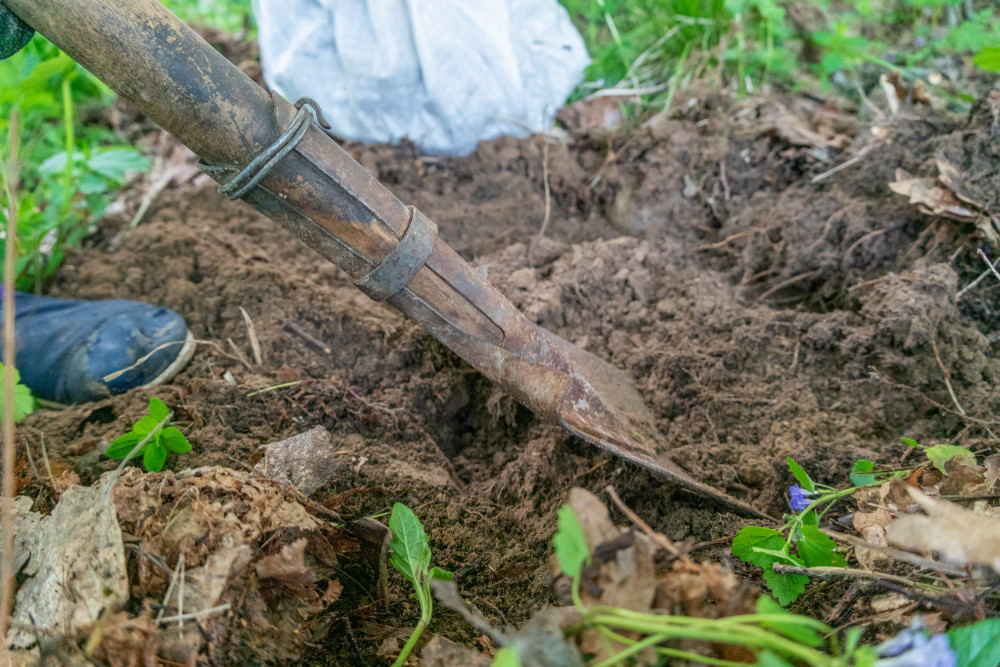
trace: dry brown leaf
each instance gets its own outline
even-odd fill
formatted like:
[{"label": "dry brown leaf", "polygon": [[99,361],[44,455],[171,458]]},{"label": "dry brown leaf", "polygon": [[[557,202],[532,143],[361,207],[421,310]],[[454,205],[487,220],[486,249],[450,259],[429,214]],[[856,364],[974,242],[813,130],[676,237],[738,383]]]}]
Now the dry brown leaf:
[{"label": "dry brown leaf", "polygon": [[[116,610],[129,599],[122,535],[114,508],[104,497],[101,483],[88,487],[75,486],[67,489],[50,515],[42,519],[27,535],[25,547],[31,554],[24,571],[30,577],[18,590],[13,618],[22,627],[34,627],[70,638],[91,625],[107,610]],[[33,635],[12,628],[8,637],[17,648],[24,648],[36,642]]]},{"label": "dry brown leaf", "polygon": [[[888,547],[886,528],[893,520],[893,516],[886,510],[880,508],[868,513],[856,512],[853,518],[853,526],[866,541],[875,546]],[[871,571],[877,571],[890,559],[876,550],[857,548],[855,552],[855,556],[862,568]]]},{"label": "dry brown leaf", "polygon": [[984,477],[984,484],[988,492],[993,490],[993,488],[1000,479],[1000,455],[996,455],[986,458],[983,462],[985,468]]},{"label": "dry brown leaf", "polygon": [[[217,606],[229,587],[231,581],[244,572],[252,557],[251,549],[246,544],[230,548],[224,548],[210,555],[202,567],[185,571],[183,587],[177,585],[165,603],[169,614],[201,612]],[[167,624],[161,632],[161,653],[169,659],[186,664],[197,656],[205,636],[216,638],[226,637],[230,620],[226,612],[200,617],[198,623],[188,622],[181,627],[174,623]]]},{"label": "dry brown leaf", "polygon": [[338,601],[343,592],[344,588],[337,578],[329,581],[326,592],[321,597],[319,601],[321,605],[326,606],[330,605]]},{"label": "dry brown leaf", "polygon": [[[263,535],[279,529],[317,530],[319,524],[294,497],[295,492],[273,481],[254,477],[247,473],[219,467],[208,467],[177,473],[143,473],[139,468],[126,468],[120,476],[112,495],[121,523],[129,532],[142,540],[144,551],[158,555],[173,563],[182,552],[188,567],[198,567],[211,554],[218,550],[243,544],[256,545]],[[146,581],[152,586],[163,583],[162,574],[151,568]],[[146,558],[139,561],[139,568],[150,568]]]},{"label": "dry brown leaf", "polygon": [[982,209],[984,204],[974,199],[968,194],[959,170],[943,156],[938,156],[936,162],[939,172],[939,180],[953,192],[957,198],[977,209]]},{"label": "dry brown leaf", "polygon": [[909,197],[909,203],[917,205],[918,209],[926,214],[939,216],[965,222],[973,222],[978,217],[977,213],[962,205],[951,189],[938,183],[936,179],[915,177],[901,168],[897,168],[895,181],[888,185],[893,192]]},{"label": "dry brown leaf", "polygon": [[887,529],[888,538],[896,544],[912,549],[940,552],[943,558],[961,565],[970,564],[986,565],[1000,574],[1000,518],[984,516],[947,501],[933,499],[919,491],[911,489],[912,496],[926,511],[927,515],[908,515],[896,519]]},{"label": "dry brown leaf", "polygon": [[802,120],[793,114],[786,107],[778,105],[767,114],[765,121],[765,129],[793,145],[821,149],[828,146],[839,147],[845,146],[849,139],[845,135],[833,134],[828,136],[812,129]]},{"label": "dry brown leaf", "polygon": [[90,654],[94,659],[110,667],[134,667],[140,665],[144,667],[156,667],[162,664],[157,658],[159,632],[157,625],[144,609],[139,616],[135,617],[123,611],[101,619],[99,630],[93,635],[99,642]]}]

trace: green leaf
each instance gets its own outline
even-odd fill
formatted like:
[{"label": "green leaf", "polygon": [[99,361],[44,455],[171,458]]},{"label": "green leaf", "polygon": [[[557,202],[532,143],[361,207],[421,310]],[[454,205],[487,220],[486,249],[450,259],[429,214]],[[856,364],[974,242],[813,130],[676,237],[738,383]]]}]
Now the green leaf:
[{"label": "green leaf", "polygon": [[164,428],[157,436],[159,443],[172,452],[181,454],[191,451],[192,447],[181,431],[175,427],[171,427]]},{"label": "green leaf", "polygon": [[776,653],[769,650],[763,650],[757,658],[756,667],[792,667],[792,663],[786,660]]},{"label": "green leaf", "polygon": [[[791,614],[769,596],[763,594],[757,601],[757,614],[777,614],[787,615],[788,621],[762,621],[761,627],[771,630],[809,646],[821,646],[824,641],[822,636],[815,627],[809,627],[821,624],[813,619]],[[805,619],[809,624],[800,622]]]},{"label": "green leaf", "polygon": [[491,662],[491,667],[521,667],[521,662],[515,648],[500,648],[496,653],[492,663]]},{"label": "green leaf", "polygon": [[154,426],[169,416],[170,411],[161,399],[157,397],[153,397],[150,399],[149,410],[149,416],[154,419]]},{"label": "green leaf", "polygon": [[1000,46],[988,46],[983,48],[980,52],[973,57],[972,61],[978,68],[989,71],[1000,72]]},{"label": "green leaf", "polygon": [[590,562],[590,554],[581,524],[568,504],[564,504],[558,511],[558,529],[553,537],[553,547],[562,572],[572,578],[576,578],[579,574],[584,563]]},{"label": "green leaf", "polygon": [[153,442],[149,442],[143,449],[143,465],[146,470],[152,472],[158,472],[162,469],[167,457],[167,451],[165,447]]},{"label": "green leaf", "polygon": [[788,466],[794,477],[799,483],[804,490],[811,494],[815,492],[815,485],[811,479],[801,466],[790,457],[788,457],[787,462]]},{"label": "green leaf", "polygon": [[803,540],[796,544],[799,556],[803,559],[807,567],[819,567],[823,566],[846,567],[846,560],[843,555],[835,551],[837,544],[816,526],[807,525],[802,527]]},{"label": "green leaf", "polygon": [[911,447],[915,448],[920,447],[919,443],[918,443],[914,440],[913,439],[904,437],[902,440],[905,444]]},{"label": "green leaf", "polygon": [[[36,406],[34,397],[32,396],[29,388],[20,383],[20,375],[17,369],[13,367],[12,374],[14,385],[13,395],[14,401],[14,422],[19,423],[28,415],[34,411]],[[0,390],[2,390],[2,384],[6,371],[2,363],[0,363]],[[3,400],[0,396],[0,419],[2,419],[3,413]]]},{"label": "green leaf", "polygon": [[125,181],[126,172],[133,171],[146,171],[149,167],[149,160],[134,149],[129,147],[118,147],[102,151],[94,156],[87,162],[87,166],[95,172],[113,181],[120,183]]},{"label": "green leaf", "polygon": [[945,468],[945,464],[952,459],[961,459],[968,463],[975,464],[975,456],[971,451],[966,448],[958,446],[945,444],[938,444],[924,449],[928,459],[942,474],[947,475]]},{"label": "green leaf", "polygon": [[133,426],[133,431],[145,435],[151,433],[159,424],[161,420],[148,415],[146,415],[139,419]]},{"label": "green leaf", "polygon": [[986,619],[969,626],[949,630],[947,634],[951,648],[955,654],[956,664],[965,667],[995,667],[1000,664],[1000,619]]},{"label": "green leaf", "polygon": [[392,535],[390,543],[391,561],[396,568],[419,589],[429,566],[431,554],[427,537],[422,524],[411,509],[397,501],[394,505],[388,524]]},{"label": "green leaf", "polygon": [[768,587],[782,605],[786,605],[794,601],[799,595],[805,591],[806,584],[810,581],[807,576],[795,574],[783,574],[774,572],[772,568],[766,568],[764,572],[764,578]]},{"label": "green leaf", "polygon": [[453,573],[438,567],[432,567],[428,574],[428,579],[432,580],[451,581],[453,578]]},{"label": "green leaf", "polygon": [[746,526],[738,532],[732,543],[731,552],[745,562],[761,567],[767,567],[778,561],[777,557],[757,551],[758,549],[779,550],[784,546],[785,540],[779,531],[769,528],[754,526]]},{"label": "green leaf", "polygon": [[144,435],[133,431],[117,438],[113,441],[104,455],[110,458],[122,459],[126,457],[139,442],[143,439]]},{"label": "green leaf", "polygon": [[863,486],[875,483],[875,475],[866,473],[871,473],[874,469],[873,461],[862,459],[855,462],[852,468],[850,476],[851,481],[854,486]]}]

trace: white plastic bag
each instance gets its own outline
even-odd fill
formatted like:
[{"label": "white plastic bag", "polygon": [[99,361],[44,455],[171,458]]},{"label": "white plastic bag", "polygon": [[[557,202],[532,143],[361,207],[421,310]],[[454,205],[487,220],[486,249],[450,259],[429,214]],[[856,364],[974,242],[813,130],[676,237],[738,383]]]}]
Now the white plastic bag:
[{"label": "white plastic bag", "polygon": [[548,129],[558,108],[579,81],[589,60],[582,39],[557,0],[252,0],[258,25],[262,67],[267,84],[293,102],[300,96],[311,96],[321,105],[337,136],[369,142],[397,142],[407,136],[425,153],[462,155],[473,151],[479,141],[506,134],[521,136]]}]

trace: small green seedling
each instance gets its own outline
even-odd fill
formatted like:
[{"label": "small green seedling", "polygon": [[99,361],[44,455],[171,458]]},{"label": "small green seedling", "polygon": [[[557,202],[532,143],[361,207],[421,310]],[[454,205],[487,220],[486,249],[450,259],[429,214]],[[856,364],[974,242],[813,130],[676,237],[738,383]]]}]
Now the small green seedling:
[{"label": "small green seedling", "polygon": [[419,622],[394,663],[393,667],[401,666],[412,651],[431,618],[433,609],[433,599],[430,587],[431,580],[451,581],[453,574],[438,567],[430,567],[431,553],[427,537],[422,524],[411,509],[398,502],[394,504],[388,525],[392,534],[390,543],[391,563],[398,570],[414,585],[421,610],[421,614]]},{"label": "small green seedling", "polygon": [[181,453],[189,452],[192,447],[179,429],[170,425],[170,412],[161,399],[155,397],[150,399],[149,414],[143,417],[132,427],[132,431],[115,439],[105,454],[110,458],[125,459],[144,439],[145,442],[136,454],[142,453],[144,469],[151,472],[159,472],[164,465],[168,452]]},{"label": "small green seedling", "polygon": [[[19,423],[28,415],[34,411],[36,406],[35,400],[27,386],[20,383],[20,375],[17,369],[12,369],[14,384],[14,422]],[[6,370],[1,362],[0,365],[0,383],[3,380]],[[0,418],[3,418],[3,401],[0,399]]]}]

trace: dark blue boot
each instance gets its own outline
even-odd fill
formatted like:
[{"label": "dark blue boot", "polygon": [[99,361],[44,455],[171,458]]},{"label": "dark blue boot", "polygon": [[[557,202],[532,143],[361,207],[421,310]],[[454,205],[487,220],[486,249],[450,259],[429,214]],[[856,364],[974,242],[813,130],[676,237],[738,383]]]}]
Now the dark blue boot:
[{"label": "dark blue boot", "polygon": [[[195,345],[183,319],[170,309],[124,300],[114,300],[90,302],[39,296],[15,292],[16,362],[22,381],[37,398],[62,404],[92,401],[137,387],[153,385],[168,381],[191,359]],[[130,369],[148,354],[147,359]]]}]

